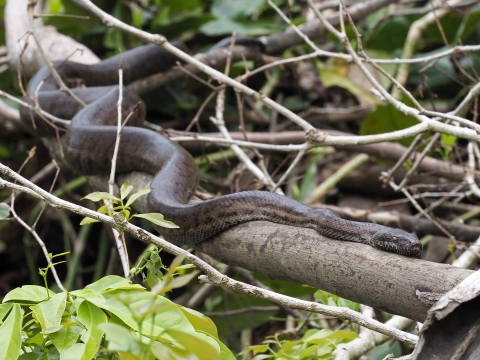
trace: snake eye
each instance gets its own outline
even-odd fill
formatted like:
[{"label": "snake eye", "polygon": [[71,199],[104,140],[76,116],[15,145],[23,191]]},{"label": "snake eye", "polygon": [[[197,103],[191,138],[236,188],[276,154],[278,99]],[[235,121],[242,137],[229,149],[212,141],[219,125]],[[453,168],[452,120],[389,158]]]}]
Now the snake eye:
[{"label": "snake eye", "polygon": [[393,238],[394,241],[397,241],[397,237],[395,235]]}]

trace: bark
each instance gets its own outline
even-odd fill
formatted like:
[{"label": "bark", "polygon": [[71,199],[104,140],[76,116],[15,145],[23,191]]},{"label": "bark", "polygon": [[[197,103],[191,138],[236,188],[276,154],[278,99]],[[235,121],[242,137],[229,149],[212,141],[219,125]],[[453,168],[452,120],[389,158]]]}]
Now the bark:
[{"label": "bark", "polygon": [[211,240],[198,244],[196,248],[225,263],[242,267],[274,279],[292,281],[309,285],[338,295],[351,300],[419,321],[424,321],[428,310],[438,299],[430,300],[432,294],[445,294],[473,272],[443,264],[439,264],[383,252],[362,244],[342,242],[325,238],[312,230],[289,227],[266,222],[251,222],[236,227],[223,233]]},{"label": "bark", "polygon": [[480,358],[480,272],[477,271],[447,294],[442,297],[428,312],[428,317],[422,328],[419,341],[412,358],[416,360],[441,359],[446,359],[471,360]]}]

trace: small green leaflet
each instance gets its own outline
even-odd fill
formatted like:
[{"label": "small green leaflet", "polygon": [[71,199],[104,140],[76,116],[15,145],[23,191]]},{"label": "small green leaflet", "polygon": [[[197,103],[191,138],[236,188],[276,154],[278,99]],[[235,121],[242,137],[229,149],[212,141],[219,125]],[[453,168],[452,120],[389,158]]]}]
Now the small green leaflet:
[{"label": "small green leaflet", "polygon": [[102,200],[110,200],[116,202],[120,202],[120,199],[106,192],[95,192],[91,193],[82,198],[81,200],[86,199],[96,202]]},{"label": "small green leaflet", "polygon": [[102,278],[93,283],[86,286],[85,289],[89,289],[100,293],[106,291],[110,289],[116,289],[120,288],[125,285],[129,284],[130,282],[129,280],[119,276],[114,275],[110,275]]},{"label": "small green leaflet", "polygon": [[121,200],[123,200],[129,195],[133,188],[133,186],[125,183],[120,187]]},{"label": "small green leaflet", "polygon": [[158,213],[148,213],[144,214],[137,214],[132,216],[146,219],[159,226],[165,227],[168,228],[179,228],[179,226],[178,226],[172,222],[164,219],[163,215]]},{"label": "small green leaflet", "polygon": [[21,308],[19,304],[14,304],[13,308],[9,315],[0,327],[0,337],[2,340],[0,343],[0,360],[18,359],[20,353],[22,342],[21,336],[22,316],[22,312]]},{"label": "small green leaflet", "polygon": [[86,217],[81,221],[80,225],[86,225],[98,222],[99,222],[101,221],[92,218]]},{"label": "small green leaflet", "polygon": [[142,188],[137,192],[131,195],[128,200],[125,206],[126,207],[130,206],[130,205],[140,197],[146,195],[150,192],[150,188],[149,187],[146,187]]},{"label": "small green leaflet", "polygon": [[20,288],[16,288],[12,290],[3,298],[2,303],[9,301],[14,301],[22,304],[27,303],[36,303],[41,302],[46,300],[56,294],[50,290],[40,286],[34,285],[25,285]]},{"label": "small green leaflet", "polygon": [[0,203],[0,219],[4,219],[8,217],[10,210],[10,206],[8,204],[4,203]]}]

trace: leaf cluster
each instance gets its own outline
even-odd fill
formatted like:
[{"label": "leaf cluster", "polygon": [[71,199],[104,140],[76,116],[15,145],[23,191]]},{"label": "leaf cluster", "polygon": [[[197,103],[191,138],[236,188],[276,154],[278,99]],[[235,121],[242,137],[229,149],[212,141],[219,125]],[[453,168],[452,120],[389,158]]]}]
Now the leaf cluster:
[{"label": "leaf cluster", "polygon": [[[169,228],[177,228],[179,227],[172,222],[164,219],[163,215],[158,213],[135,214],[131,215],[131,205],[139,198],[146,195],[150,192],[150,188],[148,187],[143,188],[130,196],[129,195],[133,189],[133,185],[123,184],[120,189],[120,198],[117,197],[106,192],[93,192],[82,198],[96,202],[105,200],[111,203],[107,205],[101,206],[96,212],[113,217],[112,210],[123,216],[128,221],[135,217],[139,218],[143,218],[153,223],[158,226]],[[85,225],[94,223],[100,221],[86,216],[81,222],[80,225]],[[129,196],[128,200],[125,202],[127,196]],[[111,207],[110,205],[115,205]]]},{"label": "leaf cluster", "polygon": [[247,347],[240,353],[244,355],[251,351],[255,355],[252,360],[276,359],[274,360],[293,359],[299,360],[306,359],[330,359],[333,351],[338,344],[350,341],[358,337],[357,333],[352,331],[345,331],[341,330],[333,331],[329,329],[323,329],[319,330],[311,329],[305,332],[301,339],[293,341],[291,340],[281,340],[276,336],[268,337],[262,344]]},{"label": "leaf cluster", "polygon": [[80,290],[56,293],[43,287],[32,285],[27,285],[10,291],[5,297],[0,307],[0,319],[2,323],[0,327],[0,359],[36,360],[41,359],[110,359],[115,354],[121,359],[236,359],[233,355],[219,340],[216,327],[210,319],[195,311],[176,304],[162,296],[145,290],[141,285],[131,284],[129,280],[116,276],[107,276],[91,284]]},{"label": "leaf cluster", "polygon": [[[186,286],[191,281],[198,276],[200,272],[199,270],[189,271],[195,267],[191,264],[181,264],[185,258],[185,255],[178,256],[171,262],[169,269],[163,265],[160,253],[161,249],[151,244],[146,250],[137,265],[130,270],[130,274],[132,278],[137,275],[141,274],[143,282],[144,282],[157,294],[163,294],[175,289]],[[164,270],[165,274],[161,271]]]}]

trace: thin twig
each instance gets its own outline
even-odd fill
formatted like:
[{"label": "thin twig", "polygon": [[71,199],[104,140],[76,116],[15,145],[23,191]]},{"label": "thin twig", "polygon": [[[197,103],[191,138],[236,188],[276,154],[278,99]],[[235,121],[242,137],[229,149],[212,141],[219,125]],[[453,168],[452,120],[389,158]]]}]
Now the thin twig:
[{"label": "thin twig", "polygon": [[[109,193],[113,196],[114,191],[116,168],[117,159],[121,140],[123,127],[122,120],[123,87],[123,56],[118,69],[119,77],[119,82],[118,86],[119,92],[119,97],[117,103],[117,134],[111,164],[111,169],[108,183]],[[125,237],[124,233],[118,231],[113,227],[112,230],[124,273],[125,278],[129,278],[130,267],[128,253],[126,246]],[[109,207],[110,212],[114,213],[113,205],[110,200],[105,200],[106,205]]]}]

